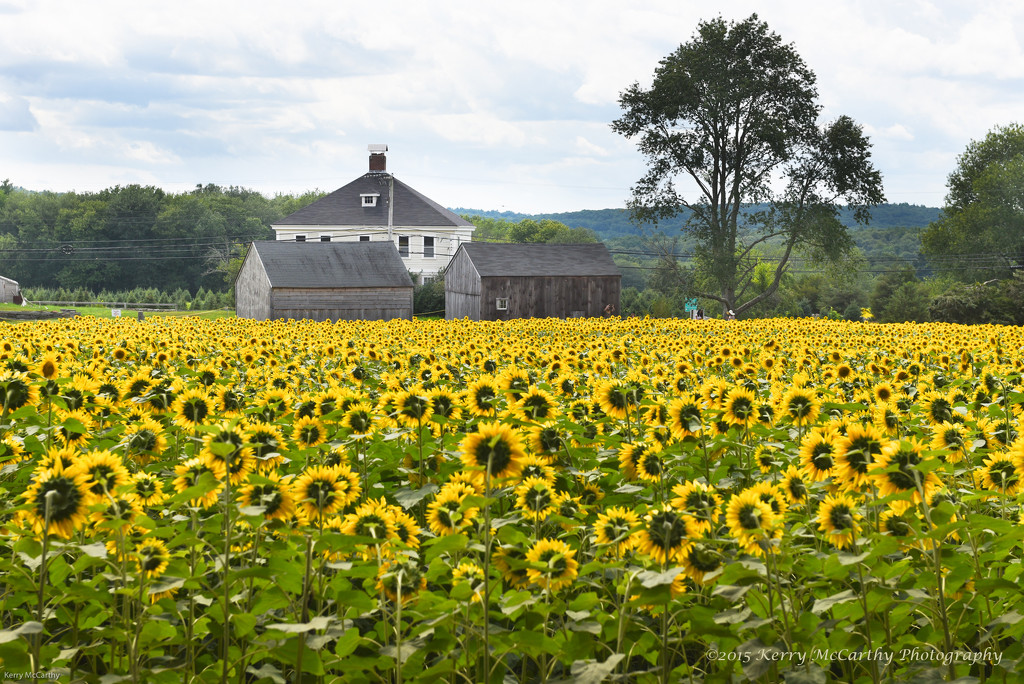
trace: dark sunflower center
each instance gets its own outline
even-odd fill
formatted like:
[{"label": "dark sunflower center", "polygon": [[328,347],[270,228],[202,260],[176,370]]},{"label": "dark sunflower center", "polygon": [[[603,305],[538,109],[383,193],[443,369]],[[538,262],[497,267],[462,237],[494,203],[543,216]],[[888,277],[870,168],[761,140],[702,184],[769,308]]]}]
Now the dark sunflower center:
[{"label": "dark sunflower center", "polygon": [[90,488],[91,493],[101,494],[112,489],[116,480],[116,475],[112,468],[106,465],[100,464],[90,469],[89,473],[95,484]]},{"label": "dark sunflower center", "polygon": [[550,490],[546,487],[537,487],[527,490],[524,496],[524,501],[527,507],[532,511],[536,512],[544,510],[551,505],[552,499]]},{"label": "dark sunflower center", "polygon": [[830,469],[835,465],[831,455],[833,450],[832,446],[826,443],[818,443],[814,448],[811,460],[816,469],[823,471]]},{"label": "dark sunflower center", "polygon": [[566,558],[562,553],[553,549],[549,549],[541,553],[538,560],[546,566],[546,573],[553,576],[557,576],[563,573],[567,570],[568,566]]},{"label": "dark sunflower center", "polygon": [[653,544],[665,550],[673,549],[682,545],[687,539],[687,530],[683,518],[673,511],[659,511],[652,516],[648,526],[648,534]]},{"label": "dark sunflower center", "polygon": [[267,484],[265,485],[256,485],[253,490],[253,494],[252,498],[253,502],[265,508],[265,514],[273,514],[279,510],[283,501],[283,497],[280,492],[274,485]]},{"label": "dark sunflower center", "polygon": [[846,505],[838,504],[833,506],[829,514],[829,520],[833,528],[837,530],[843,530],[852,528],[853,524],[853,519],[850,510]]},{"label": "dark sunflower center", "polygon": [[648,453],[643,455],[638,464],[641,470],[646,474],[650,476],[660,476],[662,472],[662,463],[657,453]]},{"label": "dark sunflower center", "polygon": [[182,410],[183,416],[192,422],[199,423],[209,414],[209,408],[205,401],[201,399],[194,399],[185,403]]},{"label": "dark sunflower center", "polygon": [[891,517],[885,521],[884,525],[886,531],[895,536],[900,536],[900,537],[909,535],[911,530],[909,524],[903,519],[899,517]]},{"label": "dark sunflower center", "polygon": [[703,573],[708,573],[716,570],[722,565],[720,557],[708,549],[701,546],[697,545],[688,554],[687,559],[690,565],[695,569]]},{"label": "dark sunflower center", "polygon": [[368,432],[372,424],[372,421],[369,414],[365,411],[355,411],[349,414],[349,424],[352,430],[358,433],[363,433]]},{"label": "dark sunflower center", "polygon": [[537,395],[526,396],[523,402],[526,412],[536,419],[541,419],[550,416],[551,408],[545,397]]},{"label": "dark sunflower center", "polygon": [[750,417],[753,411],[753,403],[746,397],[738,397],[731,403],[731,411],[735,417],[741,420],[744,420]]},{"label": "dark sunflower center", "polygon": [[140,552],[142,556],[140,566],[143,571],[152,572],[160,568],[164,560],[158,549],[147,547]]},{"label": "dark sunflower center", "polygon": [[36,502],[36,512],[41,519],[46,517],[47,505],[49,508],[49,518],[51,522],[58,522],[68,519],[78,511],[82,500],[82,491],[70,480],[63,477],[56,477],[42,484],[40,488]]},{"label": "dark sunflower center", "polygon": [[813,409],[813,403],[809,397],[798,395],[791,398],[788,404],[787,409],[790,415],[795,418],[803,418],[808,416]]},{"label": "dark sunflower center", "polygon": [[756,530],[761,528],[762,511],[758,507],[752,504],[744,504],[738,512],[737,519],[741,527],[746,530]]},{"label": "dark sunflower center", "polygon": [[337,493],[333,483],[321,480],[310,482],[306,489],[306,498],[319,508],[325,507],[329,505],[335,500]]},{"label": "dark sunflower center", "polygon": [[492,445],[489,440],[481,441],[476,450],[476,459],[477,463],[483,466],[488,467],[491,475],[496,476],[504,472],[511,462],[512,458],[512,450],[508,443],[503,439],[496,439]]},{"label": "dark sunflower center", "polygon": [[1009,488],[1015,485],[1018,479],[1013,463],[1001,461],[993,465],[989,470],[990,479],[998,486],[1002,488]]}]

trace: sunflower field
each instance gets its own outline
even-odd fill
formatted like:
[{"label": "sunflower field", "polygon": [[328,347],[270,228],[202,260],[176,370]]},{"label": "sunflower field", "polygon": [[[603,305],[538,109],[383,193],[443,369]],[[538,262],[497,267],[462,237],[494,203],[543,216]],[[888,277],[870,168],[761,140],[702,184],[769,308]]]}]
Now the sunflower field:
[{"label": "sunflower field", "polygon": [[0,346],[0,670],[8,677],[90,682],[445,682],[1016,681],[1024,670],[1024,520],[1024,439],[1018,436],[1024,409],[1024,331],[999,326],[885,325],[807,320],[712,321],[621,319],[312,323],[239,320],[79,318],[6,326]]}]

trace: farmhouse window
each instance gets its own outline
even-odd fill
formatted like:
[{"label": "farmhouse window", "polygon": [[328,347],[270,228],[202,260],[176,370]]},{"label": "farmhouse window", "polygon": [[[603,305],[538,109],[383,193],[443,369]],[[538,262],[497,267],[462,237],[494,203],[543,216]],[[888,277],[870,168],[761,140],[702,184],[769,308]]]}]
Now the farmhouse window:
[{"label": "farmhouse window", "polygon": [[304,235],[295,235],[295,241],[298,242],[305,242],[306,240],[306,236]]},{"label": "farmhouse window", "polygon": [[320,237],[320,241],[323,242],[331,242],[333,236],[329,235],[321,235]]},{"label": "farmhouse window", "polygon": [[434,245],[434,236],[423,236],[423,256],[426,258],[434,258],[435,254]]},{"label": "farmhouse window", "polygon": [[362,207],[375,207],[379,196],[376,192],[372,194],[360,194]]},{"label": "farmhouse window", "polygon": [[360,235],[359,237],[359,241],[362,242],[366,242],[370,241],[370,236],[368,235]]},{"label": "farmhouse window", "polygon": [[400,257],[405,258],[409,257],[409,236],[398,236],[398,245]]},{"label": "farmhouse window", "polygon": [[508,310],[508,305],[509,301],[508,298],[496,298],[496,309],[499,311],[504,311]]}]

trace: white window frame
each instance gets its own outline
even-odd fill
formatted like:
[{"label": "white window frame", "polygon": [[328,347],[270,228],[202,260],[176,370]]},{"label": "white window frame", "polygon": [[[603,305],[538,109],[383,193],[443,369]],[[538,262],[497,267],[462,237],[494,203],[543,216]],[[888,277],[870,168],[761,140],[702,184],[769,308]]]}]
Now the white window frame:
[{"label": "white window frame", "polygon": [[306,242],[308,237],[304,234],[296,234],[294,237],[295,242]]},{"label": "white window frame", "polygon": [[[397,236],[399,253],[401,258],[409,258],[410,254],[410,243],[409,236],[404,236],[401,235]],[[404,242],[404,248],[403,245],[403,240]]]},{"label": "white window frame", "polygon": [[499,297],[495,299],[496,303],[496,309],[499,311],[508,311],[509,298],[505,297]]},{"label": "white window frame", "polygon": [[328,234],[321,234],[319,237],[320,242],[331,242],[332,240],[332,235]]},{"label": "white window frame", "polygon": [[[435,258],[436,253],[435,242],[435,238],[432,236],[423,236],[423,258]],[[428,240],[430,241],[428,249]]]},{"label": "white window frame", "polygon": [[361,206],[367,208],[376,207],[379,193],[360,193],[361,201]]},{"label": "white window frame", "polygon": [[369,235],[361,235],[357,238],[359,242],[367,242],[371,241],[371,236]]}]

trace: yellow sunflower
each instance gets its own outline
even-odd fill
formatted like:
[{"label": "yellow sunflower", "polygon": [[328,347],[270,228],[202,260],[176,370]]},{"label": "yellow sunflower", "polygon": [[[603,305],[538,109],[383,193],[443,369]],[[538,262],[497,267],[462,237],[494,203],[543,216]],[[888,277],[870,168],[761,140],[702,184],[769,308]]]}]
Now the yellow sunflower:
[{"label": "yellow sunflower", "polygon": [[598,515],[594,525],[596,543],[601,546],[606,547],[608,551],[619,557],[634,546],[635,540],[633,533],[639,522],[637,514],[623,507],[611,506]]},{"label": "yellow sunflower", "polygon": [[526,570],[529,581],[546,590],[557,591],[571,585],[578,573],[578,564],[575,558],[575,550],[562,540],[542,539],[534,543],[532,547],[526,552],[525,559],[529,564]]},{"label": "yellow sunflower", "polygon": [[860,527],[859,521],[860,517],[855,500],[848,494],[842,493],[833,495],[828,495],[819,507],[817,517],[818,529],[825,534],[828,542],[837,548],[842,549],[851,546],[855,539],[859,535]]},{"label": "yellow sunflower", "polygon": [[459,450],[462,463],[482,485],[489,477],[491,484],[518,476],[523,467],[526,454],[520,437],[511,426],[503,423],[483,423],[478,426],[477,431],[466,435],[460,444]]},{"label": "yellow sunflower", "polygon": [[674,485],[671,490],[674,497],[670,502],[673,507],[681,512],[691,516],[699,530],[705,534],[710,533],[714,525],[720,518],[721,514],[722,498],[712,486],[700,481],[692,480],[683,483]]},{"label": "yellow sunflower", "polygon": [[743,550],[752,555],[764,556],[771,547],[769,541],[781,536],[782,531],[777,519],[769,504],[762,500],[758,492],[748,489],[731,496],[726,508],[726,523],[731,534]]},{"label": "yellow sunflower", "polygon": [[31,506],[22,512],[23,519],[36,535],[51,534],[65,539],[69,538],[80,528],[85,525],[89,502],[92,498],[88,488],[88,476],[83,472],[72,469],[60,472],[49,469],[37,470],[33,474],[31,483],[22,495],[23,500]]},{"label": "yellow sunflower", "polygon": [[679,562],[695,539],[700,537],[700,531],[692,517],[665,505],[654,509],[644,517],[642,525],[637,535],[635,544],[638,552],[648,556],[663,565]]}]

